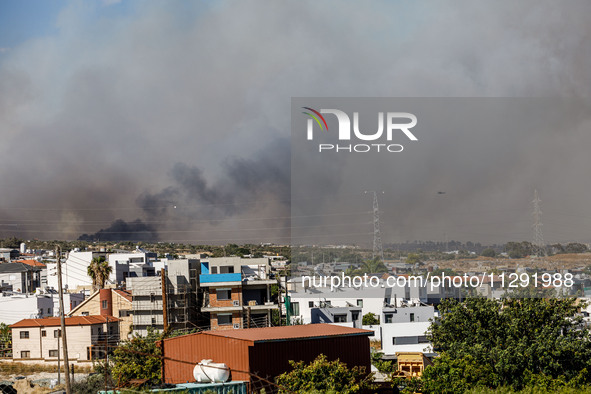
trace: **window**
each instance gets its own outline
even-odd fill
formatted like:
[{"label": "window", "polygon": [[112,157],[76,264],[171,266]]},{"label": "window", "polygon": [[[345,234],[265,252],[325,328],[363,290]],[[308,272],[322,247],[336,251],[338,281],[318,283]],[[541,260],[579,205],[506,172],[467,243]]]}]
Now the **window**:
[{"label": "window", "polygon": [[230,314],[218,314],[217,317],[218,321],[218,325],[231,325],[232,323],[232,315]]},{"label": "window", "polygon": [[347,315],[345,314],[341,314],[339,315],[335,315],[334,318],[334,322],[337,323],[342,323],[347,322]]},{"label": "window", "polygon": [[415,320],[415,315],[414,313],[410,313],[410,322],[414,322]]},{"label": "window", "polygon": [[292,302],[291,305],[291,314],[294,316],[300,315],[299,302]]},{"label": "window", "polygon": [[220,273],[234,273],[234,267],[232,266],[221,266],[220,269]]},{"label": "window", "polygon": [[131,312],[130,310],[120,310],[119,313],[119,317],[125,317],[130,316]]},{"label": "window", "polygon": [[384,320],[385,323],[392,323],[393,319],[393,314],[389,313],[384,315],[385,319]]},{"label": "window", "polygon": [[49,350],[49,357],[58,357],[58,350]]},{"label": "window", "polygon": [[357,306],[359,307],[363,307],[363,299],[357,299]]},{"label": "window", "polygon": [[30,351],[21,351],[21,358],[30,358]]},{"label": "window", "polygon": [[150,295],[150,302],[154,303],[155,301],[155,295],[156,294],[152,293]]},{"label": "window", "polygon": [[50,315],[52,314],[52,309],[50,308],[48,308],[48,313],[47,311],[48,315]]},{"label": "window", "polygon": [[23,339],[28,339],[29,337],[29,331],[21,331],[20,334],[20,338]]},{"label": "window", "polygon": [[230,300],[231,298],[231,289],[218,289],[216,290],[217,300]]},{"label": "window", "polygon": [[314,307],[314,302],[313,301],[309,301],[309,303],[308,303],[310,308]]},{"label": "window", "polygon": [[80,315],[85,316],[89,316],[89,312],[85,311],[80,313],[82,314]]},{"label": "window", "polygon": [[396,345],[400,345],[417,344],[418,342],[418,337],[414,336],[409,336],[411,337],[393,337],[393,344]]},{"label": "window", "polygon": [[153,317],[151,318],[151,322],[153,325],[156,324],[156,319],[157,318]]},{"label": "window", "polygon": [[103,300],[102,303],[102,309],[108,309],[108,302],[107,300]]},{"label": "window", "polygon": [[427,337],[427,336],[422,335],[424,336],[418,336],[418,343],[429,343],[429,341]]},{"label": "window", "polygon": [[211,274],[217,274],[218,272],[218,267],[216,266],[212,266],[211,269]]},{"label": "window", "polygon": [[359,320],[360,312],[358,311],[353,311],[351,312],[352,316],[352,321],[354,321],[354,322],[358,320]]},{"label": "window", "polygon": [[61,336],[61,329],[56,329],[58,330],[54,330],[54,338],[62,337]]},{"label": "window", "polygon": [[44,337],[46,337],[46,330],[42,330],[41,332],[41,336]]}]

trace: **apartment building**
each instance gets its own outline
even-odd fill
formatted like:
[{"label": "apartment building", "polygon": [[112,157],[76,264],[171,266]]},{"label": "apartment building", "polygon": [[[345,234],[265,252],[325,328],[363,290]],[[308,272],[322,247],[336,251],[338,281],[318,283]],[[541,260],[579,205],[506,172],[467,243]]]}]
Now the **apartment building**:
[{"label": "apartment building", "polygon": [[271,325],[272,310],[278,309],[278,304],[272,301],[271,292],[271,286],[277,283],[276,279],[270,276],[271,266],[268,258],[254,258],[224,257],[222,258],[210,258],[201,261],[201,272],[199,280],[203,295],[203,301],[201,312],[209,314],[209,326],[211,330],[217,330],[259,327],[266,327]]},{"label": "apartment building", "polygon": [[174,330],[184,329],[189,330],[198,327],[203,324],[200,320],[199,308],[200,304],[199,282],[200,262],[195,259],[182,259],[178,260],[168,260],[163,282],[161,273],[155,276],[143,277],[127,277],[127,290],[131,292],[132,296],[133,332],[145,336],[149,327],[160,331],[165,328],[164,312],[166,309],[166,326]]}]

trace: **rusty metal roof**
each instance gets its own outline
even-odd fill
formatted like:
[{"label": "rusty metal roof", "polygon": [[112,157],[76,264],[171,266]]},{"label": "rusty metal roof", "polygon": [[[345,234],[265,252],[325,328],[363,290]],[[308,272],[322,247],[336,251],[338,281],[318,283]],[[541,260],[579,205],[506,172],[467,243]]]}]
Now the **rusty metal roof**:
[{"label": "rusty metal roof", "polygon": [[[107,322],[107,317],[109,322],[117,322],[121,319],[111,316],[92,315],[90,316],[82,316],[66,317],[65,322],[65,326],[93,325],[96,324],[102,324]],[[60,317],[48,317],[50,318],[34,319],[24,319],[10,326],[10,328],[31,327],[43,327],[60,326]]]},{"label": "rusty metal roof", "polygon": [[201,334],[211,335],[253,342],[261,342],[278,341],[291,339],[318,338],[340,336],[355,336],[359,335],[366,336],[372,335],[374,331],[347,327],[330,324],[308,324],[306,325],[283,326],[275,327],[256,328],[246,329],[222,330],[206,331]]}]

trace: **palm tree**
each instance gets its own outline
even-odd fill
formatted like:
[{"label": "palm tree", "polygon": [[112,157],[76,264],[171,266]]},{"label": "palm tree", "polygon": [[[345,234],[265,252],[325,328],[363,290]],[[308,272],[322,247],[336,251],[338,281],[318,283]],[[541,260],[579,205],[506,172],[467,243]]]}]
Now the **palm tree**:
[{"label": "palm tree", "polygon": [[380,257],[377,256],[373,258],[365,261],[364,261],[361,267],[365,274],[366,273],[380,273],[387,272],[387,268],[383,262],[381,261]]},{"label": "palm tree", "polygon": [[92,279],[93,291],[104,287],[105,283],[108,279],[112,271],[112,268],[105,259],[103,256],[93,258],[92,261],[88,267],[87,272]]}]

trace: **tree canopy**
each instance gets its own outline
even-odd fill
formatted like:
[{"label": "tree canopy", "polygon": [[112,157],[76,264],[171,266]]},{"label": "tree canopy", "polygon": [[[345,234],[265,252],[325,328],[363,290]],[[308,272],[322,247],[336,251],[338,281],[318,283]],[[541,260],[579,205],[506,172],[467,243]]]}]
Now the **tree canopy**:
[{"label": "tree canopy", "polygon": [[343,363],[338,360],[332,361],[328,361],[325,355],[321,354],[311,364],[306,364],[302,361],[298,362],[290,361],[290,365],[294,368],[292,371],[284,373],[276,378],[277,384],[290,392],[297,393],[356,393],[366,388],[370,387],[369,381],[363,367],[354,367],[350,369]]},{"label": "tree canopy", "polygon": [[423,392],[428,393],[454,393],[477,387],[510,387],[514,389],[521,389],[540,379],[556,381],[579,385],[591,382],[591,375],[586,372],[591,370],[591,344],[589,330],[582,323],[582,318],[577,316],[578,306],[575,299],[546,299],[536,298],[493,300],[481,298],[470,298],[463,302],[444,300],[439,308],[442,315],[435,319],[431,327],[430,338],[436,351],[442,355],[434,360],[434,365],[427,367],[423,375]]}]

